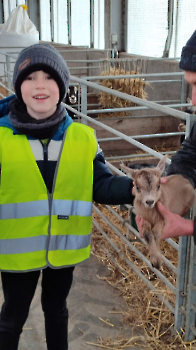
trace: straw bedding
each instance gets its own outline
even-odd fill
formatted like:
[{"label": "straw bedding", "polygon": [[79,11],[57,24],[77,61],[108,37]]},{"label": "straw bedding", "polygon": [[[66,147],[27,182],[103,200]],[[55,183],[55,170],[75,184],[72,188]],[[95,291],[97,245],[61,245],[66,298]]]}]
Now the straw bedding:
[{"label": "straw bedding", "polygon": [[[171,303],[175,307],[175,295],[145,264],[136,254],[132,252],[125,242],[122,241],[111,229],[98,214],[94,210],[93,217],[96,221],[125,256],[136,265],[139,269],[154,285],[158,291],[150,290],[137,274],[127,265],[124,259],[112,248],[110,244],[95,227],[93,227],[92,248],[92,252],[102,263],[108,267],[108,276],[97,276],[119,290],[119,294],[124,298],[127,310],[118,310],[116,311],[122,313],[123,321],[130,325],[130,339],[123,336],[116,339],[100,339],[96,346],[108,349],[130,349],[138,345],[139,349],[160,350],[176,350],[187,349],[196,350],[194,343],[185,343],[183,340],[183,334],[174,334],[173,328],[174,322],[174,316],[171,312],[157,297],[159,293]],[[178,257],[176,250],[170,246],[167,242],[163,241],[161,247],[164,255],[177,267]],[[125,236],[127,229],[122,227],[122,223],[112,214],[108,211],[107,206],[97,205],[99,209]],[[162,272],[175,287],[176,284],[176,275],[165,265],[162,266]],[[141,241],[132,243],[146,256],[148,256],[148,251],[145,245]],[[128,213],[120,212],[121,216],[127,218]],[[138,329],[143,336],[134,336],[138,333]],[[134,234],[130,233],[130,238],[134,238]],[[115,211],[119,212],[117,207]]]}]

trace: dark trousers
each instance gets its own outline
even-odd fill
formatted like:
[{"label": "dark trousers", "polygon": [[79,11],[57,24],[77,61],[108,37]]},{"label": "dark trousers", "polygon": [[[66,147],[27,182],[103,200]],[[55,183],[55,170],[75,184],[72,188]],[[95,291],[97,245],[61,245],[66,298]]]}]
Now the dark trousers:
[{"label": "dark trousers", "polygon": [[[4,302],[1,310],[0,319],[0,350],[18,350],[19,337],[22,332],[22,328],[28,316],[29,310],[36,288],[40,274],[40,271],[32,271],[34,272],[18,273],[12,273],[2,272],[1,274],[4,297]],[[41,301],[45,319],[46,342],[48,350],[68,350],[68,338],[67,334],[68,330],[68,311],[66,305],[66,299],[69,293],[72,283],[74,267],[58,269],[52,269],[48,267],[48,268],[42,270],[42,288]]]}]

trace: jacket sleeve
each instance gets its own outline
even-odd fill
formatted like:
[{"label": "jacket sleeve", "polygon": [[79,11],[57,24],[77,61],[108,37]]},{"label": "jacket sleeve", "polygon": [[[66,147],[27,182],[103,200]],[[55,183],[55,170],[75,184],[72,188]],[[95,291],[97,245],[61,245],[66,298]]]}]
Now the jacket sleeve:
[{"label": "jacket sleeve", "polygon": [[122,176],[114,175],[112,173],[106,165],[104,157],[103,152],[101,152],[96,155],[94,162],[94,170],[93,193],[93,200],[98,203],[103,204],[133,204],[134,196],[132,195],[132,191],[133,183],[131,179],[126,176]]},{"label": "jacket sleeve", "polygon": [[196,123],[195,123],[192,128],[190,135],[184,142],[182,147],[172,158],[172,160],[168,170],[168,175],[175,174],[180,174],[182,175],[189,180],[194,187],[195,189],[196,185]]}]

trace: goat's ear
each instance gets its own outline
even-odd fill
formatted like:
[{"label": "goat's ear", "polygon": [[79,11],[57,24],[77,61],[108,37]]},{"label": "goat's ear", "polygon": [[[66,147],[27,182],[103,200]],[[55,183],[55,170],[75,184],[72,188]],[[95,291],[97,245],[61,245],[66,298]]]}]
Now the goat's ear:
[{"label": "goat's ear", "polygon": [[167,160],[167,155],[165,155],[159,162],[157,165],[157,167],[156,167],[161,173],[162,174],[165,168],[166,158]]},{"label": "goat's ear", "polygon": [[120,163],[120,167],[123,171],[124,170],[125,173],[133,179],[135,174],[135,170],[130,168],[126,166],[125,166],[123,162]]}]

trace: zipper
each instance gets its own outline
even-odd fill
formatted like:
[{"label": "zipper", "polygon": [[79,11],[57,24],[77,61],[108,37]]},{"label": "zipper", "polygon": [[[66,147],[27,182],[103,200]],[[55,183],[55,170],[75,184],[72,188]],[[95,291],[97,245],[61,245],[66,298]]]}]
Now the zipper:
[{"label": "zipper", "polygon": [[42,144],[43,148],[44,168],[44,178],[47,185],[48,175],[48,146],[50,141],[46,144]]},{"label": "zipper", "polygon": [[[49,212],[49,217],[48,232],[48,236],[46,248],[46,259],[47,265],[49,265],[48,256],[48,250],[50,242],[50,237],[51,235],[50,230],[51,224],[51,220],[52,202],[52,193],[49,192],[48,187],[47,189],[48,200]],[[48,163],[48,148],[50,141],[50,139],[47,143],[47,144],[42,143],[40,139],[43,149],[43,153],[44,169],[44,179],[48,180],[47,179]],[[47,181],[46,182],[47,184]]]},{"label": "zipper", "polygon": [[[49,208],[49,215],[48,234],[48,241],[46,249],[46,259],[48,266],[52,266],[54,268],[50,263],[48,260],[48,254],[50,241],[51,231],[51,223],[52,207],[52,203],[54,191],[56,181],[59,165],[60,160],[64,144],[67,131],[65,131],[61,146],[57,162],[54,176],[53,181],[51,194],[47,189],[48,196]],[[42,144],[43,145],[44,157],[44,162],[45,160],[45,156],[48,162],[48,147],[50,140],[46,145]],[[45,146],[47,147],[44,147]]]}]

